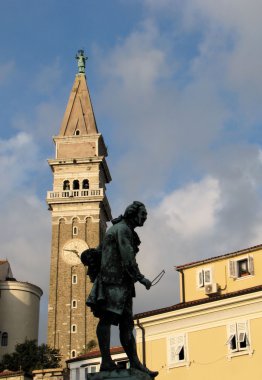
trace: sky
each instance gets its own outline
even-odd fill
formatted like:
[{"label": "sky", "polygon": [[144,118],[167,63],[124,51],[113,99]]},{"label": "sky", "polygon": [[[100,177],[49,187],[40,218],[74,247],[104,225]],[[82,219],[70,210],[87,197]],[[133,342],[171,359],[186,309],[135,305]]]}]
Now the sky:
[{"label": "sky", "polygon": [[179,303],[178,274],[173,267],[189,262],[223,254],[262,243],[262,65],[261,22],[262,4],[260,0],[142,0],[80,0],[76,2],[65,0],[1,0],[0,5],[0,170],[1,179],[0,228],[1,257],[9,260],[15,277],[21,281],[28,281],[41,287],[45,291],[41,300],[40,341],[45,341],[47,313],[51,232],[51,217],[45,201],[46,192],[52,189],[52,175],[46,159],[55,157],[52,137],[58,133],[77,69],[75,55],[78,49],[84,48],[87,55],[87,78],[99,131],[103,134],[109,153],[108,160],[112,181],[107,188],[107,195],[115,218],[134,200],[144,201],[148,210],[148,219],[144,227],[138,230],[142,243],[137,260],[142,272],[151,280],[163,269],[167,272],[160,282],[148,291],[138,284],[134,312],[142,312]]}]

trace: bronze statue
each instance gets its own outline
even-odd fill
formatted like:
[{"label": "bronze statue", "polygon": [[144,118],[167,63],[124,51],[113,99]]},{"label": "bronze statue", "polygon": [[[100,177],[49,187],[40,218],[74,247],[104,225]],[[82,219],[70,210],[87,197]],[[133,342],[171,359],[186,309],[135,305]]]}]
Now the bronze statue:
[{"label": "bronze statue", "polygon": [[[84,265],[89,265],[90,277],[94,280],[94,284],[86,303],[91,309],[95,316],[99,318],[99,322],[97,328],[97,337],[102,357],[102,361],[100,371],[111,371],[118,368],[110,356],[110,335],[111,325],[119,325],[120,339],[122,345],[129,359],[131,368],[135,368],[144,372],[153,377],[157,376],[158,372],[148,370],[139,360],[137,355],[136,344],[133,334],[134,322],[133,322],[132,299],[135,295],[135,289],[134,284],[138,281],[148,289],[151,287],[151,281],[146,278],[140,271],[136,262],[136,255],[139,250],[140,240],[134,229],[143,225],[147,218],[147,212],[143,203],[135,201],[125,209],[125,213],[112,221],[113,225],[107,231],[101,246],[94,256],[94,250],[88,250],[83,253],[81,258]],[[99,272],[91,269],[97,266],[101,267]]]},{"label": "bronze statue", "polygon": [[78,63],[78,70],[79,74],[85,74],[85,65],[87,57],[85,57],[84,52],[83,48],[82,50],[81,48],[76,55],[76,57],[75,57]]}]

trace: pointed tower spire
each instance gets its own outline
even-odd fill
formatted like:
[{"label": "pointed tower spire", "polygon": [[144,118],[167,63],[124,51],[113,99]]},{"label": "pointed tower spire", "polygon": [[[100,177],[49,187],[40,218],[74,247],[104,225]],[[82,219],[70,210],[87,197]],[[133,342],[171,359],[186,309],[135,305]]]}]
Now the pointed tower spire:
[{"label": "pointed tower spire", "polygon": [[78,71],[71,91],[66,109],[59,133],[59,136],[72,136],[87,135],[91,134],[98,133],[96,122],[93,109],[89,92],[86,80],[85,69],[85,63],[87,58],[84,54],[84,50],[79,50],[76,56],[78,63]]}]

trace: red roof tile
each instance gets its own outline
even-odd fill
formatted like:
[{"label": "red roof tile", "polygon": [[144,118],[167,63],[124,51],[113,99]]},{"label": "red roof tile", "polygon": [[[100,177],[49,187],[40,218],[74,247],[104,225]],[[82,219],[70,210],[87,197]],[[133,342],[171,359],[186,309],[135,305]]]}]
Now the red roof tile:
[{"label": "red roof tile", "polygon": [[0,378],[3,377],[9,377],[22,375],[26,374],[22,371],[11,371],[7,369],[8,370],[5,370],[1,372],[0,373]]},{"label": "red roof tile", "polygon": [[176,266],[175,267],[175,268],[178,272],[179,270],[195,266],[209,262],[210,262],[222,259],[226,257],[232,257],[241,254],[249,253],[257,250],[262,249],[262,244],[261,244],[254,246],[240,250],[213,257],[204,259],[197,261],[191,262],[189,263]]},{"label": "red roof tile", "polygon": [[[98,357],[97,358],[101,356],[101,354],[100,350],[94,350],[79,356],[78,357],[67,360],[67,363],[69,363],[81,360],[94,358]],[[119,354],[124,352],[124,350],[122,346],[118,346],[116,347],[111,347],[110,350],[111,355],[115,354]]]},{"label": "red roof tile", "polygon": [[262,290],[262,285],[258,285],[250,288],[244,289],[237,291],[219,295],[212,295],[212,297],[205,298],[197,300],[185,302],[186,303],[180,303],[170,306],[163,308],[153,310],[140,313],[134,315],[134,319],[138,319],[145,318],[151,316],[182,309],[203,304],[221,300],[238,296],[250,293],[257,292]]}]

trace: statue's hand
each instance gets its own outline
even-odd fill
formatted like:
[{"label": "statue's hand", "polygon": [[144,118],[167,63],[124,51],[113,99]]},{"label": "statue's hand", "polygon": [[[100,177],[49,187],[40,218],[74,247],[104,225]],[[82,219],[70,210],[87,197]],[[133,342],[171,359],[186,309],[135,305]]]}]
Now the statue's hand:
[{"label": "statue's hand", "polygon": [[145,286],[147,290],[149,290],[151,286],[151,281],[144,277],[141,281],[141,283]]}]

